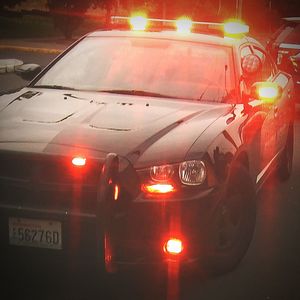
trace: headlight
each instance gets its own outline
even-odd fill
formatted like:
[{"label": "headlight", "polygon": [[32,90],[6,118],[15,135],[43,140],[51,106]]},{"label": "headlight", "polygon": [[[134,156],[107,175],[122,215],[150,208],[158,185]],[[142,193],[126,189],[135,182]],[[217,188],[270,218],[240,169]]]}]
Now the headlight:
[{"label": "headlight", "polygon": [[148,169],[140,170],[141,186],[141,190],[148,195],[160,195],[164,194],[166,195],[171,194],[180,190],[180,185],[197,186],[202,184],[206,181],[207,170],[204,162],[200,160],[193,160],[180,163],[172,164],[168,164],[157,166],[153,166]]},{"label": "headlight", "polygon": [[188,161],[182,162],[179,166],[179,175],[182,183],[188,185],[200,185],[205,181],[206,177],[206,168],[204,162],[200,160],[191,160],[193,161]]},{"label": "headlight", "polygon": [[173,176],[174,172],[174,166],[172,165],[163,165],[159,166],[155,166],[151,167],[150,172],[151,179],[155,181],[164,182],[168,180]]}]

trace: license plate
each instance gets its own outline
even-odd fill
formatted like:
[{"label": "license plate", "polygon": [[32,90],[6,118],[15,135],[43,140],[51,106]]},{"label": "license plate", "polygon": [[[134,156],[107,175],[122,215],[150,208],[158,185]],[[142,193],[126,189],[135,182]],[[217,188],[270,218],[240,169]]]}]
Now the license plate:
[{"label": "license plate", "polygon": [[43,248],[56,249],[62,249],[62,237],[61,222],[48,220],[43,220],[19,218],[9,218],[9,242],[11,245]]}]

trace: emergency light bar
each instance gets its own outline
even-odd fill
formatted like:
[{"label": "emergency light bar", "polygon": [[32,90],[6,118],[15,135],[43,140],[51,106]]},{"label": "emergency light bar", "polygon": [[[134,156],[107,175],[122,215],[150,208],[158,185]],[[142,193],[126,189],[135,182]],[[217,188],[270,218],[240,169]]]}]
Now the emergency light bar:
[{"label": "emergency light bar", "polygon": [[117,25],[130,26],[131,30],[136,31],[145,31],[148,29],[151,31],[163,30],[164,29],[173,30],[176,28],[177,32],[180,33],[187,34],[193,32],[215,32],[230,37],[236,37],[240,36],[249,32],[249,26],[238,20],[230,20],[224,23],[210,22],[193,21],[187,17],[183,17],[179,19],[175,20],[165,19],[159,19],[147,18],[141,15],[135,15],[131,17],[116,16],[112,16],[111,19],[112,24]]}]

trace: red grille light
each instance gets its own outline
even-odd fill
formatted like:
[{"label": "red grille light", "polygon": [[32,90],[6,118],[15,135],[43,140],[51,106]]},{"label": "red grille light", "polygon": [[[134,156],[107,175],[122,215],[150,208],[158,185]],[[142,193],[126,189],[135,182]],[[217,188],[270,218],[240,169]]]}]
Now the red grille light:
[{"label": "red grille light", "polygon": [[86,165],[86,158],[82,156],[77,156],[72,159],[72,164],[77,167],[82,167]]},{"label": "red grille light", "polygon": [[164,247],[164,251],[169,254],[174,255],[179,255],[183,250],[183,244],[181,240],[176,238],[171,238],[165,243]]}]

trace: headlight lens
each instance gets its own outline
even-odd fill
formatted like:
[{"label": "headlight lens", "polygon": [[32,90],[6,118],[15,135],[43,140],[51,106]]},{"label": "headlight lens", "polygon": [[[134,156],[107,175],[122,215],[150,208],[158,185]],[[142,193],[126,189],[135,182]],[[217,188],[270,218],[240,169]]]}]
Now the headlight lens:
[{"label": "headlight lens", "polygon": [[174,172],[174,167],[171,165],[163,165],[159,166],[155,166],[151,167],[150,172],[151,179],[155,181],[164,182],[168,180],[173,176]]},{"label": "headlight lens", "polygon": [[179,175],[182,183],[188,185],[200,185],[205,181],[206,177],[206,168],[204,162],[200,160],[193,160],[191,161],[186,161],[181,163],[179,167]]}]

